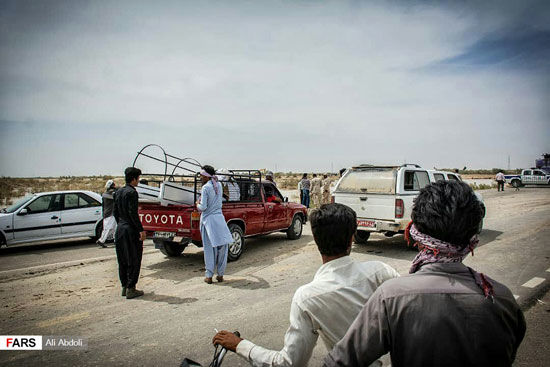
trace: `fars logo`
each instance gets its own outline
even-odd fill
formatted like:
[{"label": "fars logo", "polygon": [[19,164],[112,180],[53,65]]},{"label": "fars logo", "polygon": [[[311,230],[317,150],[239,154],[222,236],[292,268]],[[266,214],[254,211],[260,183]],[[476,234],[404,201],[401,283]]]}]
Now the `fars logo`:
[{"label": "fars logo", "polygon": [[42,336],[14,336],[11,335],[7,336],[0,336],[0,350],[42,350]]}]

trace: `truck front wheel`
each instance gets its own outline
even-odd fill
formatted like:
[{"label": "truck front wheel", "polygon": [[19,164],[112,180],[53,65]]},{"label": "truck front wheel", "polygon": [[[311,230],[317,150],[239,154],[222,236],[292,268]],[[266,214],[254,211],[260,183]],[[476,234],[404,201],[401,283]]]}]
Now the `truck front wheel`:
[{"label": "truck front wheel", "polygon": [[291,239],[292,240],[298,239],[301,237],[303,228],[303,223],[302,219],[300,215],[295,215],[291,224],[291,225],[287,230],[287,238]]},{"label": "truck front wheel", "polygon": [[177,257],[181,255],[184,250],[186,246],[173,241],[159,240],[154,240],[155,244],[160,244],[159,248],[161,252],[165,255],[169,257]]},{"label": "truck front wheel", "polygon": [[366,244],[370,236],[370,232],[369,231],[357,230],[354,236],[354,242],[358,244]]},{"label": "truck front wheel", "polygon": [[234,261],[238,259],[241,255],[243,251],[244,247],[244,236],[242,228],[238,225],[234,223],[227,225],[233,238],[233,242],[228,246],[228,261]]}]

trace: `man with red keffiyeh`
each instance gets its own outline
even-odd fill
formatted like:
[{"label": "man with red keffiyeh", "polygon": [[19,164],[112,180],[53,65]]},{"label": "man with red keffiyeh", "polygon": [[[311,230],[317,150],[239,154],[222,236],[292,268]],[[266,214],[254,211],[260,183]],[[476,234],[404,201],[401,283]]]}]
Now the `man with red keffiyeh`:
[{"label": "man with red keffiyeh", "polygon": [[477,232],[482,216],[482,209],[472,189],[466,183],[455,181],[440,181],[423,188],[415,201],[412,213],[412,221],[406,232],[407,241],[420,249],[407,276],[388,280],[380,286],[368,301],[345,335],[324,360],[324,366],[367,366],[389,351],[393,366],[511,366],[526,329],[524,316],[511,292],[507,287],[464,265],[461,261],[478,245]]}]

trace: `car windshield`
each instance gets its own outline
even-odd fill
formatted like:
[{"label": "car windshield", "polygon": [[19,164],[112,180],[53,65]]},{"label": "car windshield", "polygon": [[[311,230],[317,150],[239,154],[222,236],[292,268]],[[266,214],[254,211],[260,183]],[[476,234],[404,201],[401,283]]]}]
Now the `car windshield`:
[{"label": "car windshield", "polygon": [[396,169],[389,167],[371,167],[373,168],[359,169],[353,169],[343,177],[336,191],[354,193],[367,193],[390,194],[395,194]]},{"label": "car windshield", "polygon": [[3,210],[3,212],[8,213],[13,213],[34,197],[32,196],[27,196],[23,198],[22,198],[9,207]]}]

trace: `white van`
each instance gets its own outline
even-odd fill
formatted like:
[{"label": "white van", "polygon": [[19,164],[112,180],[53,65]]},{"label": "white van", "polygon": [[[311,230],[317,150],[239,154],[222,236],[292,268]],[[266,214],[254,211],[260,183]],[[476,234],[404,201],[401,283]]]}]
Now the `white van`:
[{"label": "white van", "polygon": [[355,237],[355,243],[366,243],[372,232],[380,232],[390,237],[398,233],[403,233],[411,219],[411,214],[414,200],[422,189],[430,183],[442,180],[461,180],[459,175],[451,172],[430,170],[424,169],[415,164],[407,164],[399,166],[385,166],[363,165],[353,167],[347,170],[337,184],[333,193],[333,202],[345,204],[350,207],[356,212],[358,228]]}]

